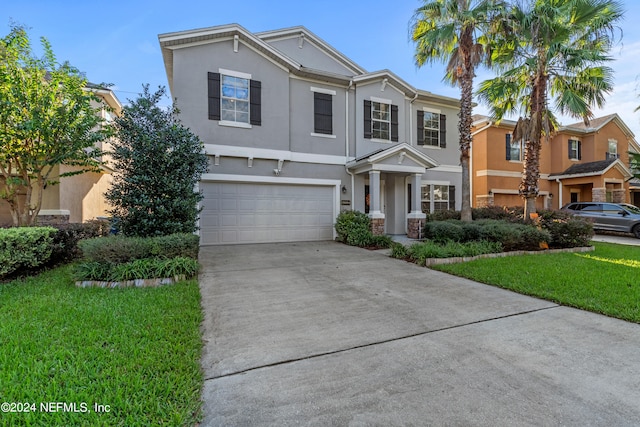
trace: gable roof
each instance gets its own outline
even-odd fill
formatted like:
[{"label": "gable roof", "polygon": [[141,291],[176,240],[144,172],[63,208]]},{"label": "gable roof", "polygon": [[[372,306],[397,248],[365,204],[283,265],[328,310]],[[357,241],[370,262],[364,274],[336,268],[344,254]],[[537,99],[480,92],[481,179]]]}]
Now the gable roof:
[{"label": "gable roof", "polygon": [[352,71],[353,75],[362,74],[366,73],[366,70],[347,57],[315,34],[303,26],[295,26],[293,27],[255,33],[255,36],[268,43],[278,40],[296,38],[302,38],[302,42],[310,41],[310,42],[324,51],[327,55],[346,68]]},{"label": "gable roof", "polygon": [[549,180],[555,179],[572,178],[586,176],[593,176],[602,175],[612,168],[618,169],[625,178],[629,179],[633,177],[633,175],[628,168],[624,165],[620,159],[610,159],[606,160],[597,161],[575,164],[558,174],[549,174]]},{"label": "gable roof", "polygon": [[[355,173],[362,173],[374,170],[393,172],[416,173],[424,173],[426,169],[438,166],[438,162],[423,153],[410,145],[403,142],[384,149],[377,150],[355,159],[347,163],[347,168]],[[382,164],[382,162],[394,156],[398,157],[397,164]],[[413,165],[403,164],[406,158],[410,159]]]}]

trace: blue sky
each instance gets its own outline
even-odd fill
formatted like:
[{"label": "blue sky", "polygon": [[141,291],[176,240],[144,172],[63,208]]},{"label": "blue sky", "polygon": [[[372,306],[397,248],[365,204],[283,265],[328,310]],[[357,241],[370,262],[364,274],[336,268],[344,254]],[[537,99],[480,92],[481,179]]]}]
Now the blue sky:
[{"label": "blue sky", "polygon": [[[2,36],[8,33],[10,20],[27,26],[35,46],[41,36],[48,38],[60,62],[67,60],[86,74],[93,83],[112,83],[119,99],[124,103],[136,97],[145,82],[153,88],[167,84],[157,34],[233,23],[237,23],[254,32],[302,25],[369,71],[388,68],[415,87],[446,96],[459,97],[459,90],[442,83],[443,66],[439,65],[416,68],[413,57],[413,46],[409,38],[409,22],[415,9],[421,4],[419,0],[318,1],[292,0],[194,1],[137,0],[96,3],[72,0],[22,0],[3,3],[1,14]],[[640,2],[625,0],[626,17],[622,23],[623,39],[612,51],[615,61],[612,65],[616,71],[615,88],[604,109],[596,112],[597,116],[617,112],[640,140],[640,114],[633,111],[640,103],[638,81],[640,73]],[[480,70],[475,84],[493,74]],[[474,112],[486,114],[487,108],[480,104]],[[564,117],[561,122],[567,124],[577,121]]]}]

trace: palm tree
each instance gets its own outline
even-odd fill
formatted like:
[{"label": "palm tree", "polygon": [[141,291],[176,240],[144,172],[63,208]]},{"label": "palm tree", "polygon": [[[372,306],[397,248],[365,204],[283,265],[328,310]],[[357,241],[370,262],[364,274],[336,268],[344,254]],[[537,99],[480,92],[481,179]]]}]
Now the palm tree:
[{"label": "palm tree", "polygon": [[416,10],[411,27],[413,41],[416,43],[415,59],[418,66],[422,66],[426,63],[447,62],[445,81],[460,87],[461,93],[461,106],[458,126],[460,138],[459,142],[462,171],[462,202],[461,217],[463,221],[471,221],[469,154],[472,138],[471,132],[473,99],[473,82],[476,68],[490,57],[488,38],[491,23],[494,17],[503,6],[503,2],[495,0],[425,0],[424,4]]},{"label": "palm tree", "polygon": [[493,64],[504,73],[500,76],[482,83],[479,92],[480,99],[489,104],[494,118],[500,121],[505,115],[520,114],[512,139],[525,141],[523,177],[519,187],[519,193],[525,200],[525,219],[536,211],[535,201],[538,193],[540,147],[543,137],[548,139],[557,128],[557,121],[549,104],[553,102],[554,110],[562,114],[581,119],[587,124],[593,116],[592,107],[604,105],[605,97],[612,89],[613,70],[603,64],[612,59],[608,54],[615,40],[616,23],[621,19],[623,13],[621,4],[614,0],[532,0],[524,4],[514,4],[508,14],[492,55]]}]

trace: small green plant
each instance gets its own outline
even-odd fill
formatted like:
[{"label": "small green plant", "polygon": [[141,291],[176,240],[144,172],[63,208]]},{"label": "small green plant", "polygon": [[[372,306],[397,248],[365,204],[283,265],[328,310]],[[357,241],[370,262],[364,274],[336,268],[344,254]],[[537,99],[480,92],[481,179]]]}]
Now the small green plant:
[{"label": "small green plant", "polygon": [[408,251],[406,246],[400,243],[393,243],[391,246],[391,252],[390,256],[394,258],[401,259],[407,259],[408,257]]},{"label": "small green plant", "polygon": [[199,270],[199,264],[195,259],[187,257],[176,257],[170,259],[152,258],[138,259],[125,263],[117,264],[98,262],[92,261],[78,264],[75,268],[74,275],[75,279],[81,281],[87,280],[120,282],[130,280],[160,278],[182,276],[189,278],[194,277]]},{"label": "small green plant", "polygon": [[410,259],[420,265],[424,265],[427,258],[435,258],[467,257],[490,253],[494,253],[503,252],[502,244],[498,242],[481,241],[467,242],[464,243],[449,241],[443,244],[431,241],[427,241],[422,243],[416,243],[407,248],[406,258]]}]

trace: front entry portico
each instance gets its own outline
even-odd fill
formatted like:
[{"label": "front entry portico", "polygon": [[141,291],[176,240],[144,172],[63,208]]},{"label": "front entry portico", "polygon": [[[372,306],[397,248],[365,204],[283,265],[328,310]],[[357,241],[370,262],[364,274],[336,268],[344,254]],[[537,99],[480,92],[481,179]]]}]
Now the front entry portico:
[{"label": "front entry portico", "polygon": [[[385,149],[376,151],[347,164],[348,171],[361,179],[368,189],[368,201],[362,184],[362,191],[354,191],[354,203],[357,207],[360,201],[368,210],[368,214],[371,219],[372,232],[377,235],[386,233],[393,234],[402,234],[406,232],[408,237],[417,239],[420,225],[426,217],[421,208],[421,187],[422,177],[427,169],[437,166],[435,161],[404,142]],[[382,184],[384,180],[386,194],[383,194]],[[411,188],[411,195],[408,194],[407,188]]]}]

